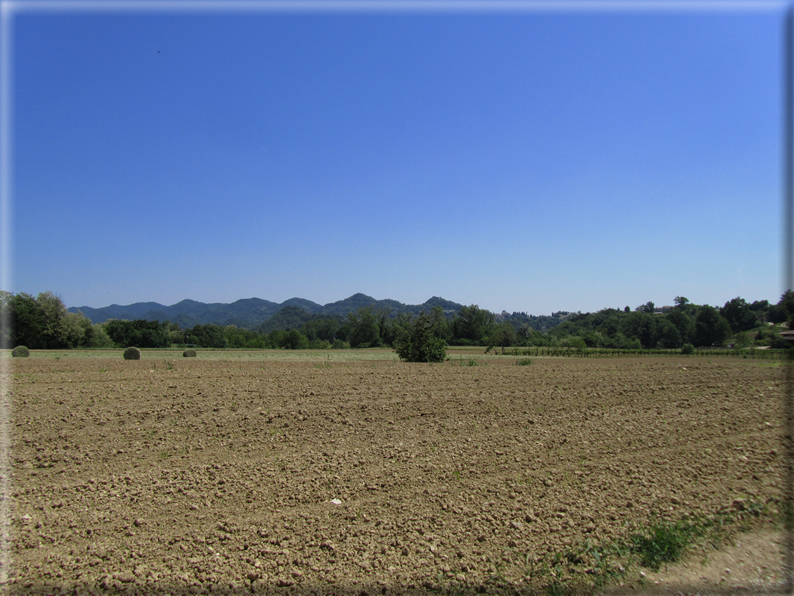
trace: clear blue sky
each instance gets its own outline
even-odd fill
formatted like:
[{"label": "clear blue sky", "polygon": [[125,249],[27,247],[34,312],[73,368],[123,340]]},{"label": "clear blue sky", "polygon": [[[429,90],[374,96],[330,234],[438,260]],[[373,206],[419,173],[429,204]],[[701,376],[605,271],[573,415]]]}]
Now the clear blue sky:
[{"label": "clear blue sky", "polygon": [[18,12],[13,19],[14,96],[13,292],[55,291],[68,306],[100,306],[146,301],[172,304],[184,298],[225,303],[254,296],[278,302],[297,296],[323,304],[360,292],[416,305],[435,295],[484,308],[540,314],[672,302],[679,294],[696,303],[720,305],[732,298],[778,300],[782,291],[782,121],[781,11],[621,12],[430,13],[268,12],[160,13]]}]

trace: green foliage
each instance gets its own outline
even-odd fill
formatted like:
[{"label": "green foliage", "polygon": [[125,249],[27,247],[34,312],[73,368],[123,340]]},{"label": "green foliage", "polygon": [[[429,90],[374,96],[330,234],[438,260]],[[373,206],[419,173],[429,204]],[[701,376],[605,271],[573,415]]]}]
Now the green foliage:
[{"label": "green foliage", "polygon": [[733,333],[749,330],[757,326],[758,321],[756,313],[752,310],[750,306],[743,298],[737,297],[728,302],[720,309],[720,313],[728,322]]},{"label": "green foliage", "polygon": [[469,358],[464,360],[461,356],[457,362],[459,366],[481,366],[487,364],[478,360],[474,358]]},{"label": "green foliage", "polygon": [[517,340],[517,335],[514,326],[508,322],[502,322],[493,327],[489,335],[487,343],[489,348],[496,346],[500,346],[502,350],[503,355],[505,347],[513,345]]},{"label": "green foliage", "polygon": [[340,323],[338,319],[334,318],[319,318],[308,321],[301,326],[299,330],[308,338],[310,342],[316,340],[321,340],[327,342],[333,342],[337,331],[340,327]]},{"label": "green foliage", "polygon": [[490,332],[494,324],[494,315],[485,309],[480,309],[477,305],[463,306],[453,318],[453,335],[455,339],[463,339],[478,343],[487,343],[484,339]]},{"label": "green foliage", "polygon": [[681,348],[681,354],[684,355],[690,355],[694,353],[694,346],[690,343],[685,343]]},{"label": "green foliage", "polygon": [[728,337],[732,334],[730,325],[726,319],[714,308],[708,305],[704,305],[699,308],[698,313],[695,318],[695,330],[694,339],[692,343],[696,346],[721,346]]},{"label": "green foliage", "polygon": [[528,358],[523,358],[516,361],[516,364],[520,366],[527,366],[532,364],[532,360]]},{"label": "green foliage", "polygon": [[698,532],[699,528],[694,524],[690,524],[681,521],[674,523],[662,521],[652,526],[642,533],[631,535],[630,542],[633,552],[640,556],[640,564],[657,572],[663,563],[673,563],[679,560],[687,547],[693,540],[694,535]]},{"label": "green foliage", "polygon": [[565,339],[565,345],[570,348],[582,349],[587,347],[587,345],[583,338],[579,337],[570,337]]},{"label": "green foliage", "polygon": [[227,348],[234,348],[263,349],[267,347],[267,340],[265,336],[260,333],[246,329],[240,328],[234,325],[228,325],[223,328],[223,335],[225,339]]},{"label": "green foliage", "polygon": [[183,352],[183,357],[197,357],[197,353],[196,350],[192,349],[188,349]]},{"label": "green foliage", "polygon": [[228,343],[224,327],[213,324],[196,325],[187,332],[188,342],[205,348],[223,349],[228,347]]},{"label": "green foliage", "polygon": [[438,336],[440,332],[434,321],[433,317],[422,312],[417,316],[408,315],[405,325],[401,329],[395,343],[395,349],[401,360],[409,362],[416,362],[439,363],[444,361],[446,357],[446,342],[443,338]]},{"label": "green foliage", "polygon": [[736,334],[735,339],[735,347],[738,349],[745,348],[749,346],[753,343],[750,335],[746,332],[741,332]]},{"label": "green foliage", "polygon": [[349,343],[343,340],[339,339],[335,339],[332,345],[332,349],[350,349],[350,346],[351,347]]},{"label": "green foliage", "polygon": [[295,350],[296,349],[309,349],[309,340],[301,333],[295,329],[285,331],[275,331],[268,335],[269,340],[273,342],[273,347]]},{"label": "green foliage", "polygon": [[126,360],[140,360],[141,356],[141,350],[135,347],[128,347],[123,354],[123,358]]},{"label": "green foliage", "polygon": [[142,348],[161,348],[170,346],[170,332],[166,325],[155,321],[148,321],[139,319],[134,321],[110,320],[103,323],[105,332],[118,347],[136,346]]},{"label": "green foliage", "polygon": [[29,357],[30,351],[25,345],[21,345],[14,348],[12,352],[12,357],[18,357],[25,358]]},{"label": "green foliage", "polygon": [[377,314],[374,311],[372,306],[366,306],[358,309],[355,313],[349,313],[344,324],[340,329],[340,332],[350,344],[353,348],[372,347],[376,347],[381,345],[381,330],[385,322],[385,314],[381,313]]}]

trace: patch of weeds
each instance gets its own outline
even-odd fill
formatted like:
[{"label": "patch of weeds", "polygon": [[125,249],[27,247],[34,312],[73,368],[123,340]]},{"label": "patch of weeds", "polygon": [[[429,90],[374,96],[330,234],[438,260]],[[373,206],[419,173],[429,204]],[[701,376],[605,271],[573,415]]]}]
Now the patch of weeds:
[{"label": "patch of weeds", "polygon": [[459,366],[481,366],[486,364],[474,358],[469,358],[464,360],[461,356],[457,362]]},{"label": "patch of weeds", "polygon": [[517,360],[516,363],[519,366],[526,366],[531,365],[532,361],[530,358],[524,358]]},{"label": "patch of weeds", "polygon": [[662,564],[673,563],[678,561],[695,538],[702,536],[705,530],[699,523],[691,523],[681,520],[677,522],[670,522],[660,521],[653,524],[642,532],[631,535],[629,541],[632,551],[640,557],[640,565],[658,572]]},{"label": "patch of weeds", "polygon": [[158,455],[159,459],[163,460],[167,460],[169,458],[173,455],[170,451],[164,450],[166,451],[160,451]]},{"label": "patch of weeds", "polygon": [[103,365],[103,366],[100,367],[99,370],[100,373],[104,373],[108,371],[108,367]]},{"label": "patch of weeds", "polygon": [[171,362],[166,360],[165,363],[166,369],[170,371],[170,370],[174,370],[174,364]]},{"label": "patch of weeds", "polygon": [[315,368],[322,369],[324,369],[331,368],[330,359],[330,355],[326,355],[326,356],[323,362],[316,364],[315,363]]}]

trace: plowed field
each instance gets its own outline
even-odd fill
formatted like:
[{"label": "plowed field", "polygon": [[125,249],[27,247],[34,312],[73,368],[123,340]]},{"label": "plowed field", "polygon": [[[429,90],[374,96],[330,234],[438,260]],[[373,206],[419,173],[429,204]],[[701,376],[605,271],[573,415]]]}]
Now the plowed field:
[{"label": "plowed field", "polygon": [[143,359],[34,357],[13,361],[12,463],[13,525],[11,593],[197,593],[209,591],[374,594],[432,590],[489,591],[529,585],[532,564],[586,540],[603,544],[656,515],[676,520],[686,513],[707,514],[780,498],[783,369],[760,362],[697,358],[534,359],[530,366],[517,366],[515,357],[480,359],[480,366],[407,364],[391,361],[282,360],[253,358],[170,358],[144,352]]}]

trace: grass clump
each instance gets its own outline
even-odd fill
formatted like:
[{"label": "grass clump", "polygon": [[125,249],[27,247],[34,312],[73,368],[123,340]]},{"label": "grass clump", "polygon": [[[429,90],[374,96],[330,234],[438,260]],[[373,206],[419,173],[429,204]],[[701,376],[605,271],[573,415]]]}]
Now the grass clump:
[{"label": "grass clump", "polygon": [[527,358],[523,358],[518,360],[517,359],[516,364],[519,366],[526,366],[531,365],[532,361],[531,359]]},{"label": "grass clump", "polygon": [[183,357],[195,357],[198,355],[197,354],[196,350],[192,349],[188,349],[183,352]]},{"label": "grass clump", "polygon": [[458,366],[480,366],[488,364],[475,358],[462,359],[462,357],[455,361]]},{"label": "grass clump", "polygon": [[700,524],[686,522],[682,520],[675,522],[659,522],[652,525],[643,532],[632,535],[629,539],[631,550],[640,557],[640,565],[658,572],[662,564],[673,563],[679,561],[689,545],[698,537],[703,534],[703,529]]},{"label": "grass clump", "polygon": [[24,358],[29,357],[30,351],[25,345],[21,345],[14,348],[12,352],[12,357],[19,357]]},{"label": "grass clump", "polygon": [[126,360],[140,360],[141,356],[141,350],[135,347],[128,347],[123,354],[123,358]]}]

